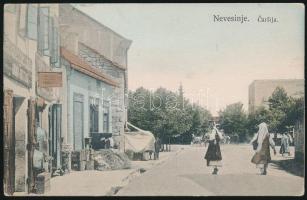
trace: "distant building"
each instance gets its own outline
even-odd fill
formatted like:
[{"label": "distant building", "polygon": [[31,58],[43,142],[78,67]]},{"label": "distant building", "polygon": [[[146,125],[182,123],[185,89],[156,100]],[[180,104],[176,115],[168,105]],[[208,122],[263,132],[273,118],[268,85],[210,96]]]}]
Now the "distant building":
[{"label": "distant building", "polygon": [[281,87],[284,88],[288,95],[293,97],[297,97],[304,96],[304,79],[273,79],[269,80],[255,80],[250,84],[249,89],[249,108],[248,108],[250,113],[256,110],[257,107],[262,106],[267,106],[267,103],[268,99],[272,94],[277,87]]}]

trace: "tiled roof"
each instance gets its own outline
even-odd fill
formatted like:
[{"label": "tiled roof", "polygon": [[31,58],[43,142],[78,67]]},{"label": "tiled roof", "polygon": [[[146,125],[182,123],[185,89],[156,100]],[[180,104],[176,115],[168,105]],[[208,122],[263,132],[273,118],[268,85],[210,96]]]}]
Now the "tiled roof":
[{"label": "tiled roof", "polygon": [[87,63],[77,56],[68,50],[62,47],[61,48],[61,56],[66,59],[66,60],[72,64],[71,67],[78,71],[94,78],[100,80],[113,86],[119,87],[118,86],[120,85],[116,81],[104,74],[100,71],[99,70],[92,67]]}]

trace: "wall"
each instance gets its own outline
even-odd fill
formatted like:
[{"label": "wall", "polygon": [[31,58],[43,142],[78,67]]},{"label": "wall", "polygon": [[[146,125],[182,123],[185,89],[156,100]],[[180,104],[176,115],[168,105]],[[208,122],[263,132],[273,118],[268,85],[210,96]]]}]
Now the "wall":
[{"label": "wall", "polygon": [[249,110],[252,110],[261,105],[264,105],[263,102],[268,100],[268,99],[272,94],[276,87],[283,87],[286,91],[289,96],[297,97],[302,96],[303,96],[304,92],[304,80],[302,79],[288,79],[283,80],[257,80],[252,83],[249,88]]},{"label": "wall", "polygon": [[75,8],[68,4],[60,4],[60,24],[68,26],[66,28],[66,32],[78,33],[79,41],[98,51],[102,55],[103,55],[110,60],[115,63],[117,63],[125,68],[126,68],[127,64],[127,51],[131,45],[131,41],[116,33],[107,27],[98,22],[84,13]]},{"label": "wall", "polygon": [[119,67],[115,66],[108,60],[99,54],[84,45],[79,44],[79,55],[84,61],[88,63],[95,68],[99,69],[105,74],[109,75],[114,80],[119,83],[119,87],[115,87],[113,91],[111,102],[112,102],[112,125],[113,135],[120,135],[124,130],[124,124],[126,120],[126,110],[124,102],[125,100],[125,87],[126,89],[125,80],[126,77],[125,70],[119,68]]},{"label": "wall", "polygon": [[[90,106],[89,98],[92,97],[99,98],[101,103],[105,99],[110,97],[112,93],[112,87],[100,81],[100,85],[97,85],[97,80],[89,76],[79,72],[71,68],[68,63],[65,63],[67,72],[67,91],[68,89],[67,104],[63,106],[67,108],[67,118],[68,123],[67,130],[67,143],[73,145],[73,114],[74,116],[73,109],[73,94],[76,93],[83,94],[84,96],[83,110],[84,114],[83,119],[83,129],[84,137],[89,137],[89,104]],[[99,109],[99,132],[102,132],[103,128],[103,124],[102,117],[103,114],[101,109]],[[102,104],[100,104],[98,108],[102,108]]]},{"label": "wall", "polygon": [[295,159],[299,161],[304,161],[305,155],[305,120],[304,120],[296,123],[295,128],[295,135],[294,139],[295,149]]},{"label": "wall", "polygon": [[[27,115],[28,101],[31,97],[36,99],[37,95],[37,87],[36,89],[37,75],[36,70],[37,39],[30,39],[26,33],[26,20],[28,15],[26,13],[28,4],[5,4],[4,21],[4,32],[6,43],[4,46],[4,60],[9,61],[4,63],[4,69],[9,69],[18,76],[10,76],[9,73],[4,73],[4,89],[13,89],[14,97],[23,98],[23,100],[18,107],[15,118],[15,135],[16,139],[15,152],[16,152],[15,159],[15,192],[23,192],[27,191],[27,186],[26,181],[28,172],[27,165],[27,152],[26,148],[27,140]],[[48,122],[48,111],[49,105],[53,102],[49,101],[45,101],[47,105],[42,115],[43,120],[42,125],[45,130],[49,131]],[[57,19],[58,13],[58,4],[45,4],[42,6],[50,8],[50,15]],[[41,60],[49,65],[49,56],[41,56]],[[38,4],[30,4],[36,8],[40,5]],[[27,85],[21,82],[27,82],[31,84]],[[52,90],[51,93],[54,94],[55,90]],[[29,82],[26,80],[32,80]]]}]

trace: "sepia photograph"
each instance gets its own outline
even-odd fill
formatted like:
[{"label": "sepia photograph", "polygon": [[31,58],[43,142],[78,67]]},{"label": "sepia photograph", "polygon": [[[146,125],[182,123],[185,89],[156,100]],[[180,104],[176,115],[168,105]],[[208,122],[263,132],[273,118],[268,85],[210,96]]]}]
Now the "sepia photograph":
[{"label": "sepia photograph", "polygon": [[277,196],[300,197],[305,195],[305,33],[305,5],[301,3],[51,3],[5,3],[3,7],[3,67],[2,71],[3,103],[3,196],[39,197],[119,196]]}]

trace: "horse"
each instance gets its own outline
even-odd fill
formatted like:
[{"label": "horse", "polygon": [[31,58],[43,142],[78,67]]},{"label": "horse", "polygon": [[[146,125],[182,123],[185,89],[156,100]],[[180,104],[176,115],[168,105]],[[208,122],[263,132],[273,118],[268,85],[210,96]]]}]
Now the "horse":
[{"label": "horse", "polygon": [[201,144],[199,145],[205,144],[205,146],[207,141],[205,136],[195,136],[193,133],[192,135],[192,139],[191,144]]}]

